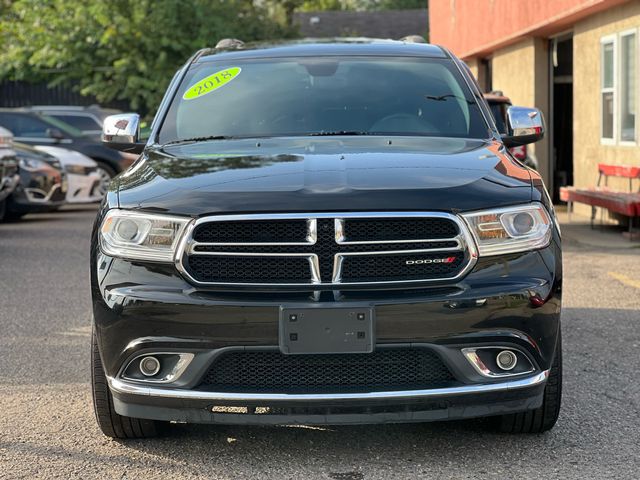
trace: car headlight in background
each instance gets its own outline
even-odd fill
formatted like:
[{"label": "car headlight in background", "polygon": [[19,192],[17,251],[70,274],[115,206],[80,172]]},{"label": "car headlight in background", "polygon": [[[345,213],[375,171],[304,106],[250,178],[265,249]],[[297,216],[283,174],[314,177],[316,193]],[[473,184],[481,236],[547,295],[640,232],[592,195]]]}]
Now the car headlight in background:
[{"label": "car headlight in background", "polygon": [[135,260],[146,260],[162,262],[172,262],[177,243],[190,220],[189,218],[149,214],[115,209],[108,212],[103,220],[100,230],[100,245],[103,252],[108,255]]},{"label": "car headlight in background", "polygon": [[552,220],[544,207],[540,203],[527,205],[475,212],[462,215],[469,226],[478,246],[478,252],[480,256],[499,255],[543,248],[550,244]]},{"label": "car headlight in background", "polygon": [[72,164],[67,164],[64,168],[67,173],[79,175],[88,175],[96,171],[98,167],[92,166],[88,166]]},{"label": "car headlight in background", "polygon": [[34,172],[49,169],[51,166],[47,162],[36,159],[30,158],[19,158],[19,168],[23,169],[27,171]]}]

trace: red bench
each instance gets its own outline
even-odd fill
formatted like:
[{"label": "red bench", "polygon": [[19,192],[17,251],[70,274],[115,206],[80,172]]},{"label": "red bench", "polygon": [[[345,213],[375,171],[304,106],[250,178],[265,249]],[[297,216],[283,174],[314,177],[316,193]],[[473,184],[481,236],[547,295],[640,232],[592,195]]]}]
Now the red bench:
[{"label": "red bench", "polygon": [[[629,228],[631,232],[634,217],[640,217],[640,190],[633,193],[633,179],[640,179],[640,166],[602,164],[598,164],[599,175],[596,187],[586,188],[580,188],[569,186],[560,188],[560,199],[568,203],[569,221],[574,202],[584,203],[592,206],[591,225],[593,226],[597,207],[630,217]],[[608,189],[608,177],[629,178],[629,191],[625,192]],[[599,185],[604,177],[605,182],[604,186]]]}]

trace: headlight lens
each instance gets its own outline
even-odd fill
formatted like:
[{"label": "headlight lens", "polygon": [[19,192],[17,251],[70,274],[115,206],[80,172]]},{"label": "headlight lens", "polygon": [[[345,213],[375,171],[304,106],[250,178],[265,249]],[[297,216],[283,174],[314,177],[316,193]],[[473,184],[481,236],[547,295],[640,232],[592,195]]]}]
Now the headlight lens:
[{"label": "headlight lens", "polygon": [[86,173],[86,168],[88,168],[81,165],[70,164],[66,164],[68,165],[65,165],[65,169],[68,173],[72,174],[81,175],[85,175]]},{"label": "headlight lens", "polygon": [[50,166],[48,163],[37,159],[29,158],[20,158],[19,163],[19,167],[27,171],[34,172],[49,168]]},{"label": "headlight lens", "polygon": [[177,243],[190,219],[186,218],[169,216],[148,214],[121,210],[110,210],[105,217],[100,228],[100,243],[102,251],[108,255],[136,260],[147,260],[163,262],[172,262]]},{"label": "headlight lens", "polygon": [[470,228],[478,245],[478,251],[480,256],[498,255],[518,252],[547,247],[551,238],[551,227],[552,223],[549,215],[541,204],[532,204],[530,205],[520,206],[462,214]]}]

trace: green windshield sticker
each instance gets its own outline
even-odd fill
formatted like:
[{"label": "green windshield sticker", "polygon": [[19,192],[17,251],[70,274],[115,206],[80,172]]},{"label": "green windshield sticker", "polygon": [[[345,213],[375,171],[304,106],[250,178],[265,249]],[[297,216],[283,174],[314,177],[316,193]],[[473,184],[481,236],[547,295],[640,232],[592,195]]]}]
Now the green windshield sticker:
[{"label": "green windshield sticker", "polygon": [[183,98],[185,100],[192,100],[201,97],[218,89],[227,84],[239,75],[241,71],[241,67],[232,67],[217,72],[201,80],[192,86],[184,93]]}]

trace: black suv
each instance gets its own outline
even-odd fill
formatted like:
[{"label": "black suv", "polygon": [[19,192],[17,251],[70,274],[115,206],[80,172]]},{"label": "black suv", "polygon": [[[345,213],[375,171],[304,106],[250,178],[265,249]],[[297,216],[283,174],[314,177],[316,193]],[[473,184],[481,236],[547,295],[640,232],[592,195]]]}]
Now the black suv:
[{"label": "black suv", "polygon": [[94,324],[92,365],[93,399],[98,422],[105,435],[124,438],[154,435],[167,422],[286,424],[412,422],[487,416],[505,432],[542,432],[554,426],[560,409],[561,383],[560,299],[562,279],[560,237],[552,206],[539,175],[515,160],[506,148],[539,140],[545,131],[540,111],[531,108],[509,107],[507,134],[501,137],[476,83],[464,64],[441,46],[392,41],[338,41],[245,47],[230,41],[231,48],[199,50],[176,74],[159,108],[147,145],[138,144],[139,118],[133,113],[106,118],[102,138],[113,147],[143,151],[140,159],[113,182],[94,226],[91,261]]}]

